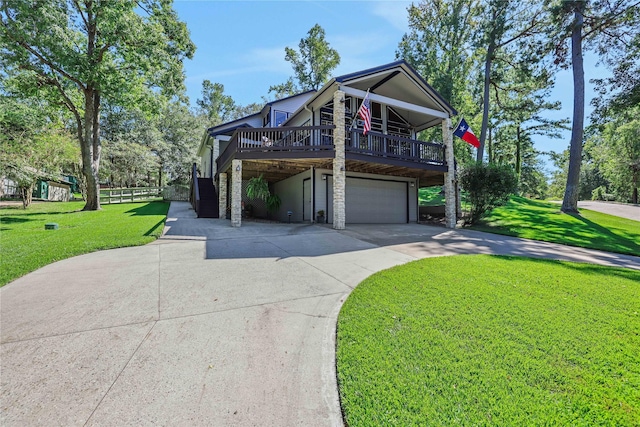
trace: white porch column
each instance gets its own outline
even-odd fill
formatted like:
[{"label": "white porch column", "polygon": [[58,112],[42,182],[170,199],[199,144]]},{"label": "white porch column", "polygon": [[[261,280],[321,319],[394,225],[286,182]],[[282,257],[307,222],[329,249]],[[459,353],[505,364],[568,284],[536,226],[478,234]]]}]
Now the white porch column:
[{"label": "white porch column", "polygon": [[242,196],[242,160],[236,160],[232,160],[231,206],[231,223],[232,227],[241,227],[241,216],[242,210],[241,206]]},{"label": "white porch column", "polygon": [[227,188],[228,184],[227,177],[227,173],[219,173],[219,184],[218,182],[219,189],[219,218],[226,219],[227,199],[227,193],[228,189]]},{"label": "white porch column", "polygon": [[445,225],[449,228],[455,228],[457,220],[456,215],[455,163],[453,147],[453,131],[450,117],[442,120],[442,129],[443,139],[445,146],[445,159],[447,164],[448,170],[445,174],[444,179],[445,201]]},{"label": "white porch column", "polygon": [[345,228],[346,206],[345,208],[346,186],[345,157],[345,106],[344,102],[345,96],[344,92],[338,90],[334,93],[333,106],[333,122],[336,127],[333,133],[333,141],[335,149],[335,157],[333,163],[333,228],[340,230]]}]

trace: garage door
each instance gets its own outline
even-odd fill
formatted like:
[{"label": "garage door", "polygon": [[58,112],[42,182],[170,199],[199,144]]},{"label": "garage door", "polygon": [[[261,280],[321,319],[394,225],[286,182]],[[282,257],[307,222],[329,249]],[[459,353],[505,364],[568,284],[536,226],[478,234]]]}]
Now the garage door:
[{"label": "garage door", "polygon": [[[363,223],[407,223],[407,211],[408,207],[407,198],[407,183],[390,181],[355,178],[347,177],[346,182],[346,224]],[[329,200],[332,201],[332,181],[329,186],[330,196]],[[331,222],[333,216],[331,211],[329,219]]]}]

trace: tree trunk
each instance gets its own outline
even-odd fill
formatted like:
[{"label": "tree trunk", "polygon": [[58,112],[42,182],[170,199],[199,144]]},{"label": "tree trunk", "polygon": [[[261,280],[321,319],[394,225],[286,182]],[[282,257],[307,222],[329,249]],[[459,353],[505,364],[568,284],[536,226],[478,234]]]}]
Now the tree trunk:
[{"label": "tree trunk", "polygon": [[576,2],[574,16],[574,20],[571,37],[572,53],[572,65],[574,88],[573,118],[570,149],[569,165],[565,192],[561,210],[566,213],[578,213],[577,205],[579,194],[579,186],[580,170],[582,158],[582,150],[584,127],[584,102],[585,98],[584,77],[584,72],[582,50],[583,10],[584,6],[584,2]]},{"label": "tree trunk", "polygon": [[488,128],[488,142],[487,149],[488,159],[488,163],[492,163],[494,161],[493,156],[492,136],[492,133],[491,128]]},{"label": "tree trunk", "polygon": [[32,197],[34,188],[34,184],[32,184],[28,186],[21,186],[20,189],[23,205],[23,209],[25,209],[31,205],[32,201]]},{"label": "tree trunk", "polygon": [[486,56],[485,65],[484,86],[483,115],[480,138],[480,145],[477,151],[477,162],[483,161],[485,142],[487,133],[489,114],[489,103],[492,61],[495,49],[495,42],[494,37],[496,36],[492,33],[492,39],[488,47]]},{"label": "tree trunk", "polygon": [[85,108],[83,141],[81,141],[83,166],[83,175],[85,176],[87,185],[87,194],[86,203],[83,210],[100,210],[100,191],[98,174],[101,150],[99,131],[99,121],[100,97],[97,91],[92,88],[85,89]]},{"label": "tree trunk", "polygon": [[521,170],[521,165],[522,161],[521,157],[521,127],[519,123],[517,127],[516,150],[516,160],[515,169],[517,176],[518,180],[518,184],[520,182]]},{"label": "tree trunk", "polygon": [[633,180],[632,185],[633,185],[632,196],[632,203],[634,204],[638,204],[638,187],[639,183],[638,180],[640,172],[638,170],[634,170],[633,176]]}]

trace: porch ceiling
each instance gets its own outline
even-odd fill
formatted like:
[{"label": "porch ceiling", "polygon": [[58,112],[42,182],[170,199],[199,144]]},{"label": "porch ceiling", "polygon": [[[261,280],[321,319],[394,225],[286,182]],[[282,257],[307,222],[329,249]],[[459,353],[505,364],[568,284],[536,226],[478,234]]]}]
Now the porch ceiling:
[{"label": "porch ceiling", "polygon": [[[243,181],[262,174],[268,182],[277,182],[303,172],[312,168],[333,170],[333,159],[289,159],[285,160],[243,160]],[[444,181],[444,173],[439,171],[376,163],[368,161],[354,160],[347,159],[345,163],[346,172],[365,173],[392,176],[419,178],[421,185],[442,185]],[[231,174],[230,169],[226,172]]]}]

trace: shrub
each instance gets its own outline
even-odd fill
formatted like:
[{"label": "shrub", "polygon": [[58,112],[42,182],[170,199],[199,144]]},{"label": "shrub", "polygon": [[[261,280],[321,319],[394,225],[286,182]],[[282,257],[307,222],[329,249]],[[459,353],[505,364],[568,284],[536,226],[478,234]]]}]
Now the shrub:
[{"label": "shrub", "polygon": [[281,200],[278,195],[272,194],[267,197],[266,202],[266,206],[268,211],[270,212],[274,212],[278,211],[281,205]]},{"label": "shrub", "polygon": [[487,164],[477,163],[465,167],[460,174],[460,183],[462,187],[469,194],[467,199],[471,206],[471,213],[467,223],[475,223],[495,207],[505,205],[508,201],[510,195],[514,194],[517,190],[518,181],[517,176],[511,166],[504,164],[497,164],[491,163]]},{"label": "shrub", "polygon": [[599,186],[592,191],[592,195],[591,200],[606,201],[612,201],[616,200],[616,198],[615,194],[611,194],[606,191],[607,190],[606,186]]},{"label": "shrub", "polygon": [[247,185],[246,192],[248,198],[254,200],[262,200],[266,201],[270,195],[270,193],[267,182],[262,174],[258,177],[254,177],[250,179]]}]

